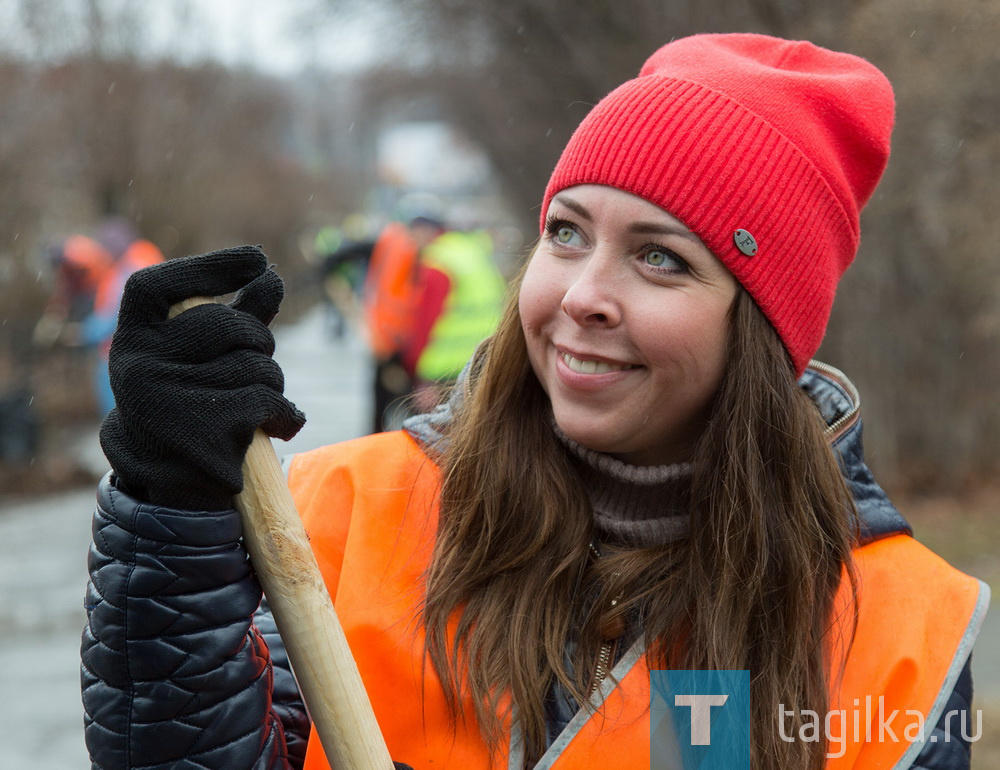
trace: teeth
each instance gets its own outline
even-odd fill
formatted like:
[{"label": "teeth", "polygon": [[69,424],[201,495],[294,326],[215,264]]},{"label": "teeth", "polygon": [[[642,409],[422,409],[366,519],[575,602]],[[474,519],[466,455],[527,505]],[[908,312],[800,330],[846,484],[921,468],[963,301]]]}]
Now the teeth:
[{"label": "teeth", "polygon": [[614,365],[603,362],[581,360],[564,353],[561,358],[571,370],[578,373],[589,374],[602,374],[614,371],[626,370],[633,368],[631,364],[621,365]]}]

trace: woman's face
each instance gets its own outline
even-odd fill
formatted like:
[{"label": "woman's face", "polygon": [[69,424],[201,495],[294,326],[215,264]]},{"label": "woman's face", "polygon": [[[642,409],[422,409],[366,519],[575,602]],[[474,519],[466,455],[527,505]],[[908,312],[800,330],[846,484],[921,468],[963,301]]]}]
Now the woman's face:
[{"label": "woman's face", "polygon": [[563,190],[550,201],[545,231],[528,265],[519,294],[519,308],[531,365],[551,401],[556,421],[563,432],[580,444],[639,466],[686,461],[701,431],[724,371],[728,331],[728,312],[737,290],[737,281],[696,235],[663,209],[634,195],[604,185],[580,185]]}]

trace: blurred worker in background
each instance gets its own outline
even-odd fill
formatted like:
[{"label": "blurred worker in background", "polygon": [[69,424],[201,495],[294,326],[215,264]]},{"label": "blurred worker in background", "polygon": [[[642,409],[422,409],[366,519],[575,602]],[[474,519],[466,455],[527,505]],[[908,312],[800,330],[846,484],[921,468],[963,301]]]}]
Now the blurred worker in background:
[{"label": "blurred worker in background", "polygon": [[97,348],[99,363],[95,372],[95,390],[101,415],[107,414],[115,405],[109,379],[107,362],[111,339],[116,327],[119,308],[125,283],[130,275],[141,268],[163,261],[163,256],[159,249],[150,241],[140,238],[133,224],[125,218],[114,216],[106,219],[98,227],[97,240],[109,255],[110,265],[101,275],[96,287],[92,311],[80,324],[79,344]]},{"label": "blurred worker in background", "polygon": [[425,238],[418,263],[418,295],[409,347],[403,352],[403,366],[414,374],[414,407],[417,412],[427,412],[441,401],[445,387],[453,383],[481,341],[493,333],[499,321],[506,284],[495,263],[492,239],[486,231],[445,231],[443,227],[435,229],[435,223],[411,223],[411,230],[424,234],[417,236],[418,245]]},{"label": "blurred worker in background", "polygon": [[38,345],[47,347],[57,342],[68,325],[78,324],[92,313],[97,288],[112,263],[112,258],[106,249],[94,239],[84,235],[74,235],[52,245],[49,250],[50,263],[54,271],[54,284],[52,293],[41,318],[35,328],[34,340]]},{"label": "blurred worker in background", "polygon": [[322,298],[326,310],[330,332],[335,339],[341,339],[350,325],[359,321],[361,316],[361,292],[370,258],[374,247],[374,240],[368,237],[361,215],[350,215],[340,227],[328,226],[321,228],[314,239],[313,253],[320,269]]},{"label": "blurred worker in background", "polygon": [[94,314],[96,297],[114,261],[106,248],[95,239],[79,233],[56,242],[49,247],[49,259],[54,275],[52,292],[42,315],[34,328],[33,339],[35,346],[46,351],[57,345],[68,348],[77,348],[88,355],[87,366],[93,369],[94,397],[100,417],[110,410],[101,403],[100,391],[109,392],[105,385],[107,374],[106,360],[93,360],[97,352],[84,349],[84,325]]},{"label": "blurred worker in background", "polygon": [[374,360],[372,432],[380,432],[393,425],[394,421],[389,413],[390,406],[397,407],[412,391],[412,378],[402,364],[401,357],[409,342],[412,318],[417,302],[417,271],[418,247],[409,228],[401,222],[391,222],[380,233],[374,245],[362,293],[363,311],[367,338]]},{"label": "blurred worker in background", "polygon": [[505,285],[493,257],[493,244],[485,231],[464,232],[449,229],[439,218],[418,214],[406,225],[394,221],[383,230],[374,246],[364,289],[365,322],[375,361],[373,432],[394,428],[410,413],[427,411],[437,403],[442,386],[453,382],[479,343],[493,332],[499,319]]}]

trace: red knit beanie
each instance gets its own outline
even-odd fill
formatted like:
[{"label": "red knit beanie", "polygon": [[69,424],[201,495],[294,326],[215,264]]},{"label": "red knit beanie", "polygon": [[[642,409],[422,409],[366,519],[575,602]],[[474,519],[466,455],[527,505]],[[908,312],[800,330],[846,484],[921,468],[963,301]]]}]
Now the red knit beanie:
[{"label": "red knit beanie", "polygon": [[716,34],[691,36],[666,44],[648,59],[638,77],[621,85],[598,103],[573,134],[546,188],[542,209],[543,222],[552,195],[577,184],[605,184],[638,195],[681,219],[713,251],[755,300],[782,338],[799,375],[817,350],[824,335],[838,280],[855,256],[859,242],[859,213],[875,188],[888,160],[894,105],[891,85],[881,72],[864,59],[800,42],[753,34]]}]

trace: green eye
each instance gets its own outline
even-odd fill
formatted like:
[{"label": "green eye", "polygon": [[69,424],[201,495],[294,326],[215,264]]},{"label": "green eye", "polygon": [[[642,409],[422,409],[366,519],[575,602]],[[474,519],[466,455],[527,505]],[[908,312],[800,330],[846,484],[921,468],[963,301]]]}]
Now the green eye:
[{"label": "green eye", "polygon": [[556,237],[559,242],[565,244],[571,241],[575,234],[573,228],[566,226],[562,226],[557,230]]},{"label": "green eye", "polygon": [[670,249],[663,247],[656,247],[651,245],[642,255],[645,264],[651,267],[656,268],[658,272],[663,272],[678,273],[687,272],[687,265],[683,259]]}]

